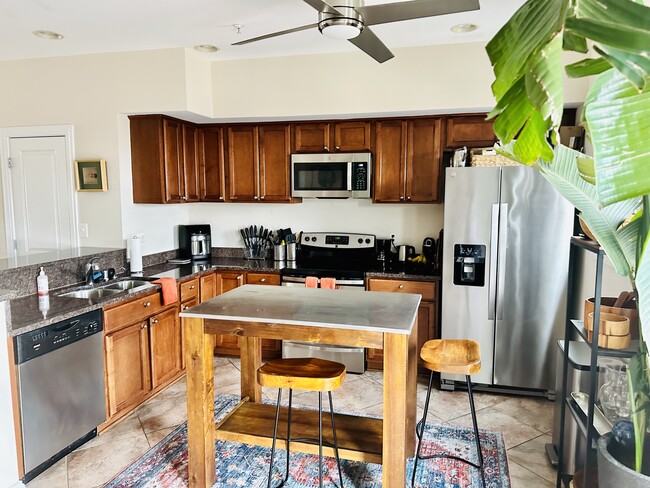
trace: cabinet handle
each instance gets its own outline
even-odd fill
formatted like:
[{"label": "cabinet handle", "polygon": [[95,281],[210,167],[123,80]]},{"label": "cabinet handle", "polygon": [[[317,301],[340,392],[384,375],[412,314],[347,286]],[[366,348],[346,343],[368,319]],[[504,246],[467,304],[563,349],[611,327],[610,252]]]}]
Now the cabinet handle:
[{"label": "cabinet handle", "polygon": [[411,196],[408,196],[407,199],[408,200],[410,201],[411,200]]},{"label": "cabinet handle", "polygon": [[327,151],[329,150],[328,146],[324,146],[323,148],[326,152]]},{"label": "cabinet handle", "polygon": [[338,146],[337,145],[335,149],[337,150],[335,151],[340,151],[340,147]]},{"label": "cabinet handle", "polygon": [[152,304],[149,302],[144,302],[143,305],[144,307],[148,307]]},{"label": "cabinet handle", "polygon": [[188,288],[191,290],[195,289],[195,285],[192,285]]},{"label": "cabinet handle", "polygon": [[236,276],[238,277],[236,278],[238,282],[242,280],[243,279],[243,275],[238,275],[240,276]]},{"label": "cabinet handle", "polygon": [[263,282],[267,281],[266,280],[266,278],[262,278],[258,281]]},{"label": "cabinet handle", "polygon": [[404,200],[404,196],[400,196],[400,200]]},{"label": "cabinet handle", "polygon": [[157,324],[159,322],[158,319],[152,319],[152,324]]},{"label": "cabinet handle", "polygon": [[264,200],[265,196],[263,194],[260,198],[260,200]]},{"label": "cabinet handle", "polygon": [[225,199],[223,198],[225,197],[221,196],[220,195],[219,200],[223,201]]},{"label": "cabinet handle", "polygon": [[189,305],[185,305],[183,308],[183,310],[187,310],[191,307]]},{"label": "cabinet handle", "polygon": [[147,329],[148,327],[148,325],[147,324],[143,324],[141,327],[141,329]]},{"label": "cabinet handle", "polygon": [[398,287],[399,289],[403,289],[404,287],[403,283],[402,285],[401,283]]},{"label": "cabinet handle", "polygon": [[258,200],[259,198],[256,194],[254,197],[255,200]]}]

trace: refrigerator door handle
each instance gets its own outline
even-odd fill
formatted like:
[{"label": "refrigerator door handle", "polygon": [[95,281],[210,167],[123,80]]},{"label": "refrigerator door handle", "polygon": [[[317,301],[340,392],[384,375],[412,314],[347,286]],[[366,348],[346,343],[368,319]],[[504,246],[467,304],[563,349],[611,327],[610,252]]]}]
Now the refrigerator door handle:
[{"label": "refrigerator door handle", "polygon": [[503,320],[503,314],[505,293],[506,261],[506,256],[508,237],[508,203],[500,203],[499,221],[499,231],[498,268],[497,273],[498,281],[496,305],[497,320]]},{"label": "refrigerator door handle", "polygon": [[490,247],[489,270],[488,293],[488,320],[495,320],[496,290],[497,292],[497,264],[499,233],[499,204],[493,204],[491,211]]}]

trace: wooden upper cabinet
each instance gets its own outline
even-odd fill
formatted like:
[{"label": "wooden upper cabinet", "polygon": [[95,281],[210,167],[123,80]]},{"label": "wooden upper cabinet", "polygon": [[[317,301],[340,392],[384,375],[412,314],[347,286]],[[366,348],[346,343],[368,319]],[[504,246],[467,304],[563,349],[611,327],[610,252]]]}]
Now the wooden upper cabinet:
[{"label": "wooden upper cabinet", "polygon": [[283,202],[291,202],[290,168],[290,157],[291,145],[289,125],[264,125],[259,127],[259,197],[260,201]]},{"label": "wooden upper cabinet", "polygon": [[195,125],[160,115],[130,116],[133,195],[133,203],[177,203],[199,200],[198,166],[197,155],[197,129]]},{"label": "wooden upper cabinet", "polygon": [[371,135],[371,121],[347,121],[345,122],[332,122],[304,123],[294,124],[294,152],[302,153],[343,152],[370,151],[372,146]]},{"label": "wooden upper cabinet", "polygon": [[465,146],[469,148],[476,147],[483,147],[492,146],[496,141],[496,137],[493,130],[493,120],[485,120],[485,115],[472,115],[468,116],[460,116],[448,117],[446,120],[446,138],[445,149],[453,149]]},{"label": "wooden upper cabinet", "polygon": [[397,120],[389,120],[385,121],[377,121],[375,129],[375,146],[374,183],[374,193],[373,202],[403,202],[405,191],[405,173],[407,134],[407,125],[405,121]]},{"label": "wooden upper cabinet", "polygon": [[182,172],[181,173],[184,178],[184,192],[182,200],[189,202],[195,202],[200,200],[199,177],[199,131],[197,127],[189,124],[182,124],[183,158]]},{"label": "wooden upper cabinet", "polygon": [[340,122],[334,124],[334,150],[342,152],[370,151],[372,146],[371,137],[371,123],[368,121],[354,121],[350,122]]},{"label": "wooden upper cabinet", "polygon": [[328,152],[330,147],[330,123],[302,123],[294,125],[294,152],[299,153],[317,153]]},{"label": "wooden upper cabinet", "polygon": [[409,121],[407,127],[408,137],[406,167],[406,189],[405,198],[407,202],[440,202],[441,172],[441,119],[435,118],[433,119],[417,119]]},{"label": "wooden upper cabinet", "polygon": [[229,177],[228,194],[228,200],[242,202],[253,202],[258,200],[259,190],[259,182],[258,169],[259,163],[258,126],[233,126],[228,128],[227,141],[227,150]]},{"label": "wooden upper cabinet", "polygon": [[374,179],[375,185],[373,201],[380,203],[429,203],[439,201],[440,175],[440,156],[441,120],[437,118],[420,118],[422,119],[377,121],[375,132],[375,158]]},{"label": "wooden upper cabinet", "polygon": [[226,177],[224,151],[223,130],[221,127],[211,126],[200,127],[199,136],[199,148],[198,152],[199,168],[199,181],[200,201],[217,202],[225,201],[226,197]]}]

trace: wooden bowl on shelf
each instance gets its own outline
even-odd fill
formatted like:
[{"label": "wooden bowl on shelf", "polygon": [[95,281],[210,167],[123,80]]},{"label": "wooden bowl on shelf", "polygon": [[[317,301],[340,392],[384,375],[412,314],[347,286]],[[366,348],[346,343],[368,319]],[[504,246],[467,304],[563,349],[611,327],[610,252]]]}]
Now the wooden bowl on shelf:
[{"label": "wooden bowl on shelf", "polygon": [[[599,335],[618,336],[630,335],[630,319],[625,316],[601,311],[599,319]],[[586,317],[585,326],[588,331],[593,331],[593,324],[594,312],[589,312]]]}]

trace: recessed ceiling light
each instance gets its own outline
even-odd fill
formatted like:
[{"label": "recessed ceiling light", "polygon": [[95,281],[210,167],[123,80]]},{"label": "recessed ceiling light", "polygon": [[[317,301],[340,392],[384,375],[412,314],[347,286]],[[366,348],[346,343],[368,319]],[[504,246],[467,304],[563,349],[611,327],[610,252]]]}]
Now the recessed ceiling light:
[{"label": "recessed ceiling light", "polygon": [[51,40],[58,40],[63,39],[64,36],[58,33],[52,31],[44,30],[37,30],[32,33],[37,37],[44,39]]},{"label": "recessed ceiling light", "polygon": [[477,29],[478,25],[470,23],[465,23],[461,24],[458,24],[453,26],[450,30],[455,33],[466,33],[471,32]]},{"label": "recessed ceiling light", "polygon": [[199,52],[206,53],[211,53],[215,52],[219,50],[219,48],[213,45],[203,44],[199,45],[193,46],[195,47],[193,48]]}]

